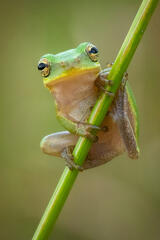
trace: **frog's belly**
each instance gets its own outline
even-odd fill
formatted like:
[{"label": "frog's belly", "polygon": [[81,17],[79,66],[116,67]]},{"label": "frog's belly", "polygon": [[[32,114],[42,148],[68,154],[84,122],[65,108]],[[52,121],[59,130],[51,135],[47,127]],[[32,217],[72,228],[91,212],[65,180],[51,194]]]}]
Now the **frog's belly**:
[{"label": "frog's belly", "polygon": [[73,121],[78,121],[86,119],[86,118],[90,112],[90,108],[94,105],[97,97],[97,88],[95,85],[95,80],[97,77],[97,70],[93,70],[87,71],[81,71],[80,73],[69,76],[68,76],[66,80],[63,79],[55,84],[52,93],[54,95],[57,105],[57,110],[62,113],[64,117]]},{"label": "frog's belly", "polygon": [[70,118],[71,118],[77,121],[85,121],[89,116],[93,106],[94,106],[97,98],[96,94],[94,95],[92,95],[87,97],[83,99],[79,102],[73,107],[72,108],[69,113]]}]

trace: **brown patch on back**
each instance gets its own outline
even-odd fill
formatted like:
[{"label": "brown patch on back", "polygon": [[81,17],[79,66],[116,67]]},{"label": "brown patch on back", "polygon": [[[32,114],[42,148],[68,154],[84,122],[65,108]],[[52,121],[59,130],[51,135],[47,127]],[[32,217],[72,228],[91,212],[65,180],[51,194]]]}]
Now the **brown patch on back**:
[{"label": "brown patch on back", "polygon": [[133,159],[137,159],[139,154],[137,149],[137,145],[135,133],[135,128],[134,115],[129,103],[128,96],[126,89],[126,86],[123,90],[123,86],[121,86],[118,91],[117,98],[116,96],[115,103],[115,114],[117,119],[117,123],[119,127],[120,134],[122,138],[127,152],[128,152],[128,156]]},{"label": "brown patch on back", "polygon": [[106,126],[108,127],[108,131],[107,132],[99,131],[98,136],[99,139],[98,142],[93,144],[86,160],[83,166],[85,169],[95,167],[103,164],[109,161],[113,158],[119,155],[125,151],[125,149],[123,141],[120,135],[119,128],[117,124],[114,120],[112,116],[108,114],[105,118],[103,122],[102,126]]}]

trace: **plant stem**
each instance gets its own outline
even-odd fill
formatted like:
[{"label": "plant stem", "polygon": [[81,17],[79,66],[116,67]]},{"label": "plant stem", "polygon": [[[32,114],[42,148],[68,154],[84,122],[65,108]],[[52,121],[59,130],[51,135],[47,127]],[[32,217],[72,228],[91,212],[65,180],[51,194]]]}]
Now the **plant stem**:
[{"label": "plant stem", "polygon": [[[129,31],[119,52],[115,61],[108,77],[108,79],[112,80],[114,84],[107,89],[115,93],[120,85],[124,72],[126,71],[136,49],[147,26],[153,12],[157,6],[158,0],[143,0],[143,1],[131,26]],[[33,237],[33,240],[43,240],[47,239],[56,220],[69,194],[73,184],[79,172],[76,170],[71,171],[66,167],[53,194],[36,231]],[[88,122],[95,125],[100,126],[107,112],[112,101],[112,97],[101,94],[95,105],[89,118]],[[77,143],[73,152],[74,157],[76,164],[82,165],[88,153],[92,143],[88,139],[80,137]]]}]

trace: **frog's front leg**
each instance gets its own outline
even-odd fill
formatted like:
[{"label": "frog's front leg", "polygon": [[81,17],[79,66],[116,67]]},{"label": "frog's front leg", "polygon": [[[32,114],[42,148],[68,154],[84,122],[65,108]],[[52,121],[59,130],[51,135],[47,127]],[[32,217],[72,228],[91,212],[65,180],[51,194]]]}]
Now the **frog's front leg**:
[{"label": "frog's front leg", "polygon": [[71,120],[64,116],[61,112],[57,112],[57,117],[63,126],[72,133],[79,136],[85,137],[94,142],[96,142],[98,139],[98,137],[94,135],[94,132],[99,130],[106,131],[107,131],[107,126],[105,127],[99,127],[95,125],[90,124],[86,122],[81,121]]},{"label": "frog's front leg", "polygon": [[[96,80],[95,79],[95,84],[97,87],[98,88],[108,95],[112,97],[114,97],[114,93],[111,92],[105,89],[106,84],[108,86],[112,86],[113,82],[112,80],[108,80],[107,78],[110,72],[111,68],[113,64],[112,62],[112,64],[108,64],[106,69],[102,70],[99,74]],[[128,80],[128,73],[126,73],[123,75],[122,84],[125,88],[126,81]]]},{"label": "frog's front leg", "polygon": [[49,155],[60,157],[66,160],[66,163],[68,167],[72,170],[72,169],[76,169],[80,171],[84,170],[82,169],[84,168],[80,166],[73,162],[74,159],[72,155],[72,152],[76,143],[78,139],[78,137],[74,135],[67,131],[64,131],[60,132],[54,133],[44,137],[41,141],[40,146],[43,152]]},{"label": "frog's front leg", "polygon": [[112,97],[114,97],[114,93],[111,92],[106,89],[105,88],[106,84],[107,86],[111,86],[113,84],[112,80],[108,80],[107,78],[111,69],[112,64],[108,64],[106,69],[102,70],[99,74],[96,80],[95,79],[95,84],[98,89],[102,91],[108,95]]}]

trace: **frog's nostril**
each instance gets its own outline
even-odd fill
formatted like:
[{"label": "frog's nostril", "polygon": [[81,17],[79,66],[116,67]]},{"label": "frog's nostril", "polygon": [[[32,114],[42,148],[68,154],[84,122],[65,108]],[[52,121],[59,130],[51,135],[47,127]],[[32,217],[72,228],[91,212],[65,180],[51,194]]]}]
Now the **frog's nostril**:
[{"label": "frog's nostril", "polygon": [[44,63],[40,63],[38,66],[38,70],[42,70],[48,65]]},{"label": "frog's nostril", "polygon": [[67,64],[63,61],[60,62],[61,67],[65,67],[66,65]]},{"label": "frog's nostril", "polygon": [[80,58],[78,57],[76,58],[75,59],[74,61],[77,63],[80,63]]}]

